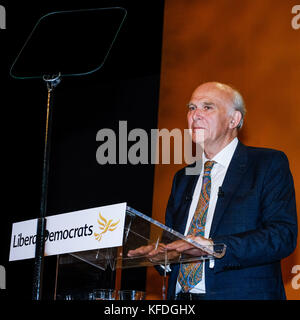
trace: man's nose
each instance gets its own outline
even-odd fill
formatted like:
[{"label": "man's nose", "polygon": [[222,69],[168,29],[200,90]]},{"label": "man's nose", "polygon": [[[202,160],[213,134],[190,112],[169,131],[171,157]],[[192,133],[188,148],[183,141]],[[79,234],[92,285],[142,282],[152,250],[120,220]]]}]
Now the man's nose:
[{"label": "man's nose", "polygon": [[196,120],[201,120],[203,117],[203,112],[200,108],[196,108],[198,109],[194,110],[193,117],[194,122]]}]

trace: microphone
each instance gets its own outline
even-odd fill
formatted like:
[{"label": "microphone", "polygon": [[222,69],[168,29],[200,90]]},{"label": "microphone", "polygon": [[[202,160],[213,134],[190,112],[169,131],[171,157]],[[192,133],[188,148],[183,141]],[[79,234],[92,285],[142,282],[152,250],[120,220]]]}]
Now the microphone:
[{"label": "microphone", "polygon": [[218,197],[223,198],[225,196],[224,191],[223,191],[221,186],[220,185],[218,192]]},{"label": "microphone", "polygon": [[188,194],[185,196],[185,201],[191,201],[192,199],[192,195]]}]

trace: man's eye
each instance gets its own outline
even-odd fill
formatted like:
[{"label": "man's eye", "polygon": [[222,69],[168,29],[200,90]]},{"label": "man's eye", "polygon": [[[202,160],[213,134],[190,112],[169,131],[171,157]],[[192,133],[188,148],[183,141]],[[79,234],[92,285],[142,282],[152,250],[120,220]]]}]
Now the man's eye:
[{"label": "man's eye", "polygon": [[198,108],[194,105],[189,105],[188,107],[189,111],[197,110],[195,109]]},{"label": "man's eye", "polygon": [[203,110],[207,110],[212,109],[212,107],[207,105],[206,104],[203,108],[205,109]]}]

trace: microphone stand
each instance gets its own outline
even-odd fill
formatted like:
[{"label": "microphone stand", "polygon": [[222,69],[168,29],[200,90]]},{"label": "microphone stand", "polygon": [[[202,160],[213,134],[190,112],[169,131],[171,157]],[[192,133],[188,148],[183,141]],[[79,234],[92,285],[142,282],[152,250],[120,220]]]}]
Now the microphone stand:
[{"label": "microphone stand", "polygon": [[52,121],[53,97],[53,92],[56,87],[61,81],[61,74],[59,73],[58,75],[50,76],[43,76],[43,80],[46,82],[48,94],[47,103],[46,125],[45,130],[45,139],[43,161],[42,182],[41,195],[40,212],[40,216],[37,222],[37,232],[36,241],[35,258],[33,280],[33,285],[32,300],[41,300],[44,260],[45,237],[46,235],[46,220],[47,198],[48,185],[49,167],[51,141]]}]

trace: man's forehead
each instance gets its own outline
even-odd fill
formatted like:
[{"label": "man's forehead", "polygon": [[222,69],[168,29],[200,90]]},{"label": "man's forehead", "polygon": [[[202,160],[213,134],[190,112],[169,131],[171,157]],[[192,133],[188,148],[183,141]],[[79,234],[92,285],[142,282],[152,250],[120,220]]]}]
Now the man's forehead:
[{"label": "man's forehead", "polygon": [[230,102],[232,99],[232,90],[228,89],[227,86],[225,86],[221,84],[213,84],[207,83],[196,88],[192,95],[191,100],[193,102],[216,102]]}]

